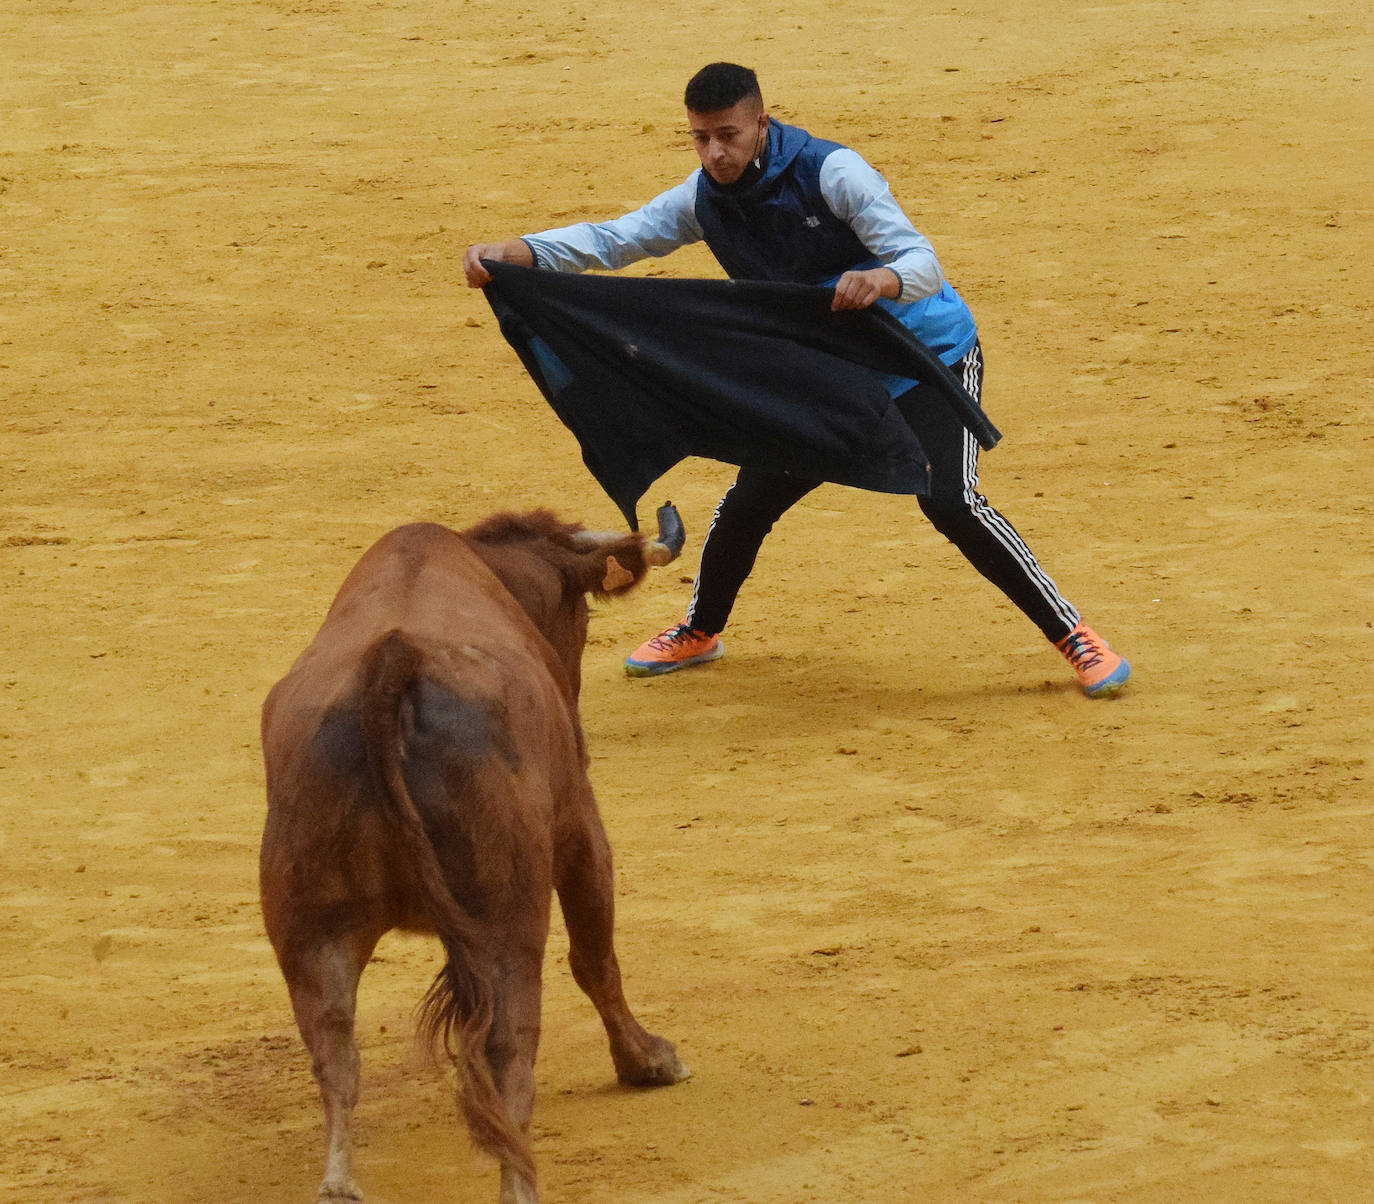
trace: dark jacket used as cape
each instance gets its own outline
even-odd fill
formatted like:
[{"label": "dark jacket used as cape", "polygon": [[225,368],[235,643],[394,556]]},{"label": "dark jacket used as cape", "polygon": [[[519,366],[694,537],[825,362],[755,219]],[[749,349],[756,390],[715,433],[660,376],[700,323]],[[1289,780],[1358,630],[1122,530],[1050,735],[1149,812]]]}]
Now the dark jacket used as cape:
[{"label": "dark jacket used as cape", "polygon": [[884,387],[884,374],[916,378],[932,387],[985,449],[1001,437],[951,371],[893,317],[876,308],[831,313],[832,289],[805,285],[721,280],[673,280],[560,273],[483,260],[492,279],[484,291],[504,335],[557,415],[578,441],[586,467],[636,530],[636,504],[651,484],[684,458],[695,456],[883,492],[918,495],[929,489],[929,465],[917,437]]}]

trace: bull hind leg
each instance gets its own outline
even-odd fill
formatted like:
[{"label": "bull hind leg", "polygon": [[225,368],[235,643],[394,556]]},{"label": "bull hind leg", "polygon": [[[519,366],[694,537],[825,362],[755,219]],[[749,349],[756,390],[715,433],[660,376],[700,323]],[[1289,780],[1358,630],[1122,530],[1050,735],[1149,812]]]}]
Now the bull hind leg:
[{"label": "bull hind leg", "polygon": [[[510,1120],[527,1143],[535,1096],[534,1070],[540,1031],[542,942],[537,954],[518,957],[504,967],[497,986],[493,1020],[484,1052],[493,1074],[493,1080]],[[533,1164],[527,1144],[521,1161],[502,1160],[499,1204],[537,1204],[538,1196]],[[547,932],[547,915],[545,911],[543,932]]]},{"label": "bull hind leg", "polygon": [[324,1113],[326,1153],[324,1173],[318,1195],[321,1204],[353,1204],[364,1199],[352,1173],[352,1121],[359,1094],[360,1060],[354,1034],[357,988],[361,974],[381,934],[353,932],[282,960],[296,1023],[311,1057],[312,1071],[320,1089]]},{"label": "bull hind leg", "polygon": [[672,1043],[645,1030],[634,1017],[624,997],[620,971],[613,944],[614,916],[613,873],[610,847],[593,801],[587,797],[581,829],[570,835],[557,852],[556,886],[569,938],[569,962],[576,982],[595,1005],[608,1035],[613,1062],[619,1081],[636,1086],[670,1085],[688,1078],[690,1072],[679,1060]]},{"label": "bull hind leg", "polygon": [[536,1169],[528,1138],[535,1093],[534,1071],[540,1028],[542,958],[548,927],[548,905],[524,907],[503,899],[504,920],[486,931],[482,943],[492,954],[465,943],[445,940],[446,963],[420,1010],[420,1031],[429,1042],[442,1043],[452,1059],[458,1076],[458,1105],[475,1145],[498,1162],[501,1170],[500,1204],[537,1204]]}]

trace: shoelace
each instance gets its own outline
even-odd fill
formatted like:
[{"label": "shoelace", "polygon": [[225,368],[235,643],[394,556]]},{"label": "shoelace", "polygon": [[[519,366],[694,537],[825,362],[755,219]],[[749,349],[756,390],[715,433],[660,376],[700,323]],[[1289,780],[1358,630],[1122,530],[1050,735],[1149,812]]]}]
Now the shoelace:
[{"label": "shoelace", "polygon": [[1099,643],[1083,635],[1071,635],[1067,641],[1063,651],[1075,668],[1084,670],[1093,668],[1103,660],[1103,649]]},{"label": "shoelace", "polygon": [[660,651],[670,651],[677,645],[689,641],[695,634],[693,629],[687,624],[681,624],[668,631],[654,637],[649,641],[651,646]]}]

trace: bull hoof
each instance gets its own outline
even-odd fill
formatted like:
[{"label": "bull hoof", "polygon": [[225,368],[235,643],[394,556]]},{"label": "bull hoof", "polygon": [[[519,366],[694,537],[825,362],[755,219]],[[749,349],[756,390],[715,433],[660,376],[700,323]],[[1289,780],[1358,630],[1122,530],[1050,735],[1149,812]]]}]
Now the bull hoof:
[{"label": "bull hoof", "polygon": [[680,1061],[675,1059],[675,1063],[672,1072],[672,1076],[671,1083],[666,1085],[673,1083],[684,1081],[690,1078],[692,1073],[688,1067]]},{"label": "bull hoof", "polygon": [[679,1059],[672,1044],[664,1039],[653,1036],[651,1050],[643,1063],[635,1066],[618,1067],[618,1076],[621,1082],[627,1085],[639,1087],[667,1086],[689,1079],[691,1072]]}]

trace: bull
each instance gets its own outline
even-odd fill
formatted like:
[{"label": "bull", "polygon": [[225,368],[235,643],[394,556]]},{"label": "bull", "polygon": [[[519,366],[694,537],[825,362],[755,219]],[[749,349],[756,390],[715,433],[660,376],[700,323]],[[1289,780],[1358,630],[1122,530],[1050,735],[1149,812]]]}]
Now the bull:
[{"label": "bull", "polygon": [[477,1147],[500,1162],[500,1204],[536,1204],[539,1190],[529,1134],[541,1013],[541,973],[554,890],[565,918],[572,975],[600,1013],[618,1080],[636,1086],[670,1085],[689,1076],[670,1042],[643,1029],[627,1006],[613,944],[612,856],[593,794],[578,706],[589,599],[623,594],[679,552],[684,538],[675,509],[664,506],[656,541],[634,533],[592,533],[543,511],[496,515],[460,533],[438,524],[411,524],[389,532],[365,553],[343,582],[316,636],[263,703],[262,732],[268,807],[259,857],[263,918],[323,1100],[326,1154],[319,1199],[334,1204],[362,1200],[352,1169],[352,1116],[359,1095],[360,1061],[353,1032],[358,982],[381,936],[393,929],[435,934],[446,958],[418,1008],[418,1032],[456,1065],[459,1110]]}]

